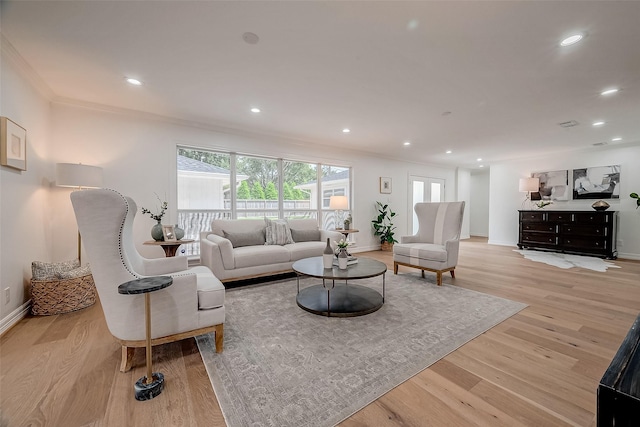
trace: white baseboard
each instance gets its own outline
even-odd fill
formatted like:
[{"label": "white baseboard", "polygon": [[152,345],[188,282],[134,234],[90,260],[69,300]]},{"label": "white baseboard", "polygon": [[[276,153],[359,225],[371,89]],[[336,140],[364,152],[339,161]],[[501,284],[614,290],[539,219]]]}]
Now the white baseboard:
[{"label": "white baseboard", "polygon": [[2,335],[22,319],[27,315],[30,309],[31,305],[31,300],[29,300],[22,305],[14,310],[14,311],[4,318],[0,320],[0,336]]},{"label": "white baseboard", "polygon": [[626,253],[618,253],[618,258],[622,259],[635,260],[640,260],[640,254]]}]

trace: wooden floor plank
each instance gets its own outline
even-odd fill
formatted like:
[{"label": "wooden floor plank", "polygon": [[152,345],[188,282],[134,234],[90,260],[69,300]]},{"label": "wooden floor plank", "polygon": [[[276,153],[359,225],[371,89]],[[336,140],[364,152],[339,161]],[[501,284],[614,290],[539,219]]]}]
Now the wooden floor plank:
[{"label": "wooden floor plank", "polygon": [[[445,274],[444,283],[526,303],[528,307],[460,348],[350,417],[340,424],[347,427],[378,426],[507,425],[548,426],[595,426],[596,386],[640,309],[640,261],[615,260],[620,268],[601,273],[583,269],[564,270],[527,260],[510,247],[488,245],[486,239],[472,238],[462,242],[456,280]],[[133,369],[127,373],[119,373],[120,348],[110,335],[99,303],[78,312],[55,316],[27,316],[0,338],[0,425],[129,426],[147,425],[224,426],[224,420],[194,339],[154,347],[154,367],[166,375],[166,389],[153,401],[139,402],[133,398],[133,383],[145,373],[144,349],[136,351]],[[376,258],[393,268],[392,253],[376,251],[357,255]],[[434,286],[435,275],[428,273],[423,286]],[[417,270],[401,267],[400,274],[421,275]]]}]

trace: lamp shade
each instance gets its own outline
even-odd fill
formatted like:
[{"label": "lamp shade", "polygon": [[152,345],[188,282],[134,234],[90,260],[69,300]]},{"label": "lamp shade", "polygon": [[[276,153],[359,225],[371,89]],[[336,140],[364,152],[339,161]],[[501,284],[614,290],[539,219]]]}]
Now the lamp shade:
[{"label": "lamp shade", "polygon": [[330,199],[330,209],[339,210],[347,210],[348,208],[348,200],[347,196],[331,196]]},{"label": "lamp shade", "polygon": [[90,188],[100,188],[102,185],[102,174],[103,170],[99,167],[80,164],[64,163],[58,163],[56,166],[56,185],[63,187]]},{"label": "lamp shade", "polygon": [[539,178],[520,178],[519,183],[519,191],[522,192],[535,192],[539,190]]}]

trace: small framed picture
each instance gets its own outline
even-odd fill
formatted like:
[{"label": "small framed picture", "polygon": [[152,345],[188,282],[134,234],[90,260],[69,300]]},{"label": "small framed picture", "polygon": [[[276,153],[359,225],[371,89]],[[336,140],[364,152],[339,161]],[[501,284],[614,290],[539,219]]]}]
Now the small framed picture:
[{"label": "small framed picture", "polygon": [[26,130],[9,119],[5,117],[0,117],[0,165],[11,167],[22,171],[26,171]]},{"label": "small framed picture", "polygon": [[173,225],[164,225],[162,226],[164,241],[170,241],[168,242],[177,241]]},{"label": "small framed picture", "polygon": [[390,177],[380,177],[380,193],[386,194],[390,194],[392,191],[392,181]]}]

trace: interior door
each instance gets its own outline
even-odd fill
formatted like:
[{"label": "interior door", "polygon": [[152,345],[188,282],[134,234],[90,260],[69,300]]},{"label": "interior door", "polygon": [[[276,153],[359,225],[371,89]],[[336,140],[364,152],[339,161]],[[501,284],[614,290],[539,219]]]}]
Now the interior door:
[{"label": "interior door", "polygon": [[424,177],[420,176],[410,175],[409,178],[409,211],[413,213],[410,217],[409,231],[411,229],[413,234],[417,233],[418,227],[418,220],[413,208],[416,203],[425,202],[437,202],[444,201],[444,189],[445,181],[444,179]]}]

